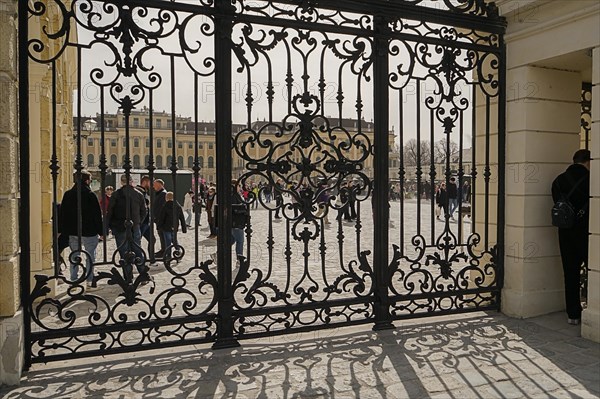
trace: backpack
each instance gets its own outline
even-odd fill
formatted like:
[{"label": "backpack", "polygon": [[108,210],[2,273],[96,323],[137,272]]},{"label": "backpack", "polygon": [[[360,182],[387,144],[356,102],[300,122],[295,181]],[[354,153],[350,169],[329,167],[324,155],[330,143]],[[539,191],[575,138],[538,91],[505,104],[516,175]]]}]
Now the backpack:
[{"label": "backpack", "polygon": [[582,177],[572,188],[566,197],[563,194],[562,198],[556,201],[551,211],[552,221],[553,226],[564,229],[569,229],[574,227],[578,220],[582,217],[586,210],[582,209],[578,213],[570,201],[571,196],[584,179]]}]

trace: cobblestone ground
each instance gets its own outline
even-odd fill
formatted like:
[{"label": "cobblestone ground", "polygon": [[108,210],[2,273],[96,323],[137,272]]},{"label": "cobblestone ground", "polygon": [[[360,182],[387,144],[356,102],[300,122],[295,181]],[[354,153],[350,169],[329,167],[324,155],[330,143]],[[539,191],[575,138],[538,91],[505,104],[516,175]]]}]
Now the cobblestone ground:
[{"label": "cobblestone ground", "polygon": [[[285,232],[293,230],[293,222],[288,226],[284,219],[275,219],[269,216],[269,211],[263,208],[251,210],[252,227],[250,250],[250,269],[251,279],[256,279],[259,274],[281,290],[290,293],[292,302],[300,301],[294,288],[315,286],[319,289],[313,295],[315,300],[325,299],[327,294],[323,290],[325,283],[330,284],[352,265],[361,275],[356,264],[362,251],[372,251],[365,257],[372,266],[373,230],[370,200],[362,203],[360,208],[361,222],[337,222],[335,213],[328,216],[330,224],[324,226],[324,231],[304,249],[303,244]],[[199,262],[208,261],[216,249],[217,241],[207,238],[209,231],[204,213],[198,231],[192,228],[185,234],[179,233],[179,242],[186,249],[182,261],[167,268],[161,262],[149,267],[155,284],[137,288],[142,300],[132,306],[120,305],[113,318],[117,321],[119,316],[126,316],[129,321],[135,321],[142,314],[151,314],[153,319],[176,316],[193,315],[214,311],[214,289],[210,286],[205,286],[200,290],[200,272],[195,261],[196,248]],[[430,201],[421,201],[421,222],[417,223],[417,200],[406,200],[402,215],[399,201],[391,203],[390,242],[404,248],[407,254],[415,254],[413,236],[420,232],[427,244],[435,243],[445,226],[444,220],[432,219]],[[78,300],[68,304],[68,310],[78,315],[74,326],[88,326],[90,312],[98,313],[102,322],[108,315],[108,307],[114,307],[123,300],[121,287],[107,284],[107,279],[101,279],[97,290],[88,290],[87,295],[97,297],[98,301]],[[114,238],[106,242],[106,258],[102,242],[98,248],[97,261],[110,261],[115,250]],[[48,312],[40,312],[47,326],[60,327],[61,323],[48,306]],[[469,218],[465,217],[463,223],[462,243],[466,242],[471,226]],[[59,284],[59,299],[65,303],[69,298],[65,293],[69,285]],[[356,294],[350,291],[331,295],[328,299],[351,298]],[[246,306],[243,289],[236,290],[236,300],[241,307]],[[172,294],[173,286],[182,284],[190,292],[183,292],[167,297],[167,293]],[[299,235],[305,227],[314,233],[314,225],[301,223],[296,226]],[[112,265],[96,265],[95,274],[111,270]],[[452,221],[449,225],[455,237],[459,237],[459,224]],[[194,303],[193,309],[185,310],[182,304],[191,299]],[[166,304],[171,311],[158,316],[159,308]],[[268,250],[269,231],[272,231],[273,250]],[[288,242],[290,251],[289,262],[285,261]],[[437,273],[437,265],[427,268],[432,273]],[[213,263],[209,268],[216,276],[217,268]],[[365,290],[369,290],[371,281],[367,278]],[[32,331],[40,331],[41,327],[34,325]],[[402,266],[407,269],[412,266],[408,263]],[[390,246],[390,259],[393,254]],[[234,268],[234,274],[240,269]],[[147,246],[144,239],[142,245]]]},{"label": "cobblestone ground", "polygon": [[213,351],[206,346],[192,346],[178,350],[150,351],[111,357],[59,362],[34,366],[24,377],[20,387],[0,387],[0,397],[5,399],[28,398],[330,398],[487,398],[598,398],[600,393],[600,345],[579,337],[579,326],[569,326],[563,313],[526,320],[510,319],[498,313],[473,313],[469,315],[414,320],[397,324],[397,329],[374,333],[365,326],[292,335],[268,339],[242,341],[241,347],[230,350]]}]

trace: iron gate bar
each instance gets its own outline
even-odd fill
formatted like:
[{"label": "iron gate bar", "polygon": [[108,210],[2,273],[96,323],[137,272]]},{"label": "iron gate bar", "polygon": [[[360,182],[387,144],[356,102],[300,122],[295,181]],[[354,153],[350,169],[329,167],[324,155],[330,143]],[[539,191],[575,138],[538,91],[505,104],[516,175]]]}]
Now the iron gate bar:
[{"label": "iron gate bar", "polygon": [[[471,162],[471,172],[472,186],[475,191],[475,184],[478,172],[477,171],[476,155],[477,149],[476,145],[477,143],[476,138],[476,134],[472,134],[471,153],[472,157]],[[476,220],[477,209],[476,204],[477,203],[476,198],[477,197],[474,192],[471,199],[471,219]],[[471,102],[474,110],[477,106],[477,92],[476,87],[473,87],[472,92],[472,97]],[[472,126],[476,126],[476,112],[472,112]],[[473,224],[472,226],[472,232],[476,231]],[[475,86],[474,82],[472,86]]]},{"label": "iron gate bar", "polygon": [[[105,109],[104,86],[102,86],[100,92],[100,110],[101,114],[100,121],[100,155],[99,166],[101,177],[101,192],[100,190],[101,197],[104,202],[108,202],[106,198],[105,185],[108,167],[106,163],[105,130]],[[107,232],[109,227],[107,218],[108,204],[106,203],[106,211],[102,209],[103,232]],[[103,252],[104,262],[107,262],[108,253],[107,248],[107,238],[106,236],[102,243],[103,247]],[[82,123],[79,119],[77,123]]]},{"label": "iron gate bar", "polygon": [[384,35],[371,30],[312,22],[305,22],[293,20],[270,18],[261,16],[247,15],[240,15],[235,18],[235,23],[254,23],[266,26],[272,26],[285,27],[315,31],[379,38],[388,39],[397,39],[412,42],[434,44],[482,52],[499,53],[500,49],[496,46],[465,42],[445,40],[433,37],[419,36],[420,35],[389,31]]},{"label": "iron gate bar", "polygon": [[[359,319],[355,320],[350,320],[342,322],[335,322],[327,324],[321,324],[303,325],[298,327],[294,327],[293,332],[294,334],[299,333],[310,332],[343,327],[358,326],[371,323],[374,321],[370,319]],[[260,332],[244,332],[243,339],[253,339],[286,335],[292,332],[288,330],[278,329],[270,331],[272,330]]]},{"label": "iron gate bar", "polygon": [[[383,0],[369,0],[367,4],[362,0],[346,0],[342,2],[334,0],[273,0],[269,3],[279,3],[300,7],[304,6],[358,14],[385,15],[396,15],[406,19],[410,19],[439,24],[449,24],[462,28],[472,28],[493,33],[503,33],[506,26],[505,19],[497,15],[497,9],[493,2],[486,3],[489,9],[478,15],[469,14],[419,5],[422,0],[413,1]],[[481,0],[466,0],[472,5]],[[443,0],[444,5],[448,6],[448,0]]]},{"label": "iron gate bar", "polygon": [[491,260],[497,264],[497,284],[499,291],[497,297],[497,302],[498,311],[500,311],[502,298],[501,291],[504,285],[504,263],[505,245],[506,199],[504,194],[506,189],[506,178],[505,174],[506,164],[506,103],[507,99],[506,92],[506,67],[506,45],[503,34],[500,38],[499,46],[501,50],[499,57],[498,77],[499,81],[498,104],[498,167],[497,214],[497,242],[495,254],[496,258]]},{"label": "iron gate bar", "polygon": [[[52,100],[52,155],[50,165],[51,173],[53,177],[52,192],[52,220],[56,220],[58,216],[57,195],[57,182],[55,177],[58,172],[58,160],[56,156],[56,128],[57,124],[56,109],[56,102]],[[60,267],[60,256],[58,250],[58,226],[54,222],[52,225],[53,234],[52,247],[54,257],[54,274],[58,276]],[[56,98],[56,64],[54,60],[52,63],[52,99]]]},{"label": "iron gate bar", "polygon": [[[401,18],[443,25],[448,24],[456,27],[474,29],[491,33],[503,34],[506,27],[506,19],[497,14],[497,9],[493,2],[488,2],[489,11],[479,15],[467,14],[449,10],[442,10],[432,7],[421,6],[417,4],[402,0],[369,0],[367,4],[364,0],[347,0],[343,1],[331,0],[278,0],[269,2],[271,3],[291,5],[295,7],[315,7],[329,10],[361,14],[382,15],[393,15]],[[214,0],[215,7],[208,7],[202,4],[193,4],[162,0],[100,0],[104,3],[112,3],[118,6],[127,5],[133,7],[143,7],[158,8],[173,11],[179,11],[197,14],[213,15],[219,17],[225,17],[232,16],[231,12],[217,6],[220,0]],[[481,0],[467,0],[473,5]],[[234,19],[244,14],[234,13]],[[442,0],[446,6],[449,0]]]},{"label": "iron gate bar", "polygon": [[[114,355],[136,352],[140,352],[140,347],[136,346],[120,346],[122,347],[107,349],[94,349],[85,351],[86,357]],[[42,355],[34,359],[34,363],[45,363],[57,361],[67,360],[75,358],[74,353],[67,352],[67,353],[51,355],[44,355],[42,350]],[[143,345],[143,349],[148,350],[170,348],[181,346],[182,344],[176,341],[167,341],[163,342],[157,341]],[[193,345],[206,344],[212,342],[213,340],[209,338],[188,338],[184,341],[186,345]],[[134,330],[120,330],[123,331],[136,331]],[[47,347],[48,350],[53,348]],[[30,363],[27,367],[31,367]]]},{"label": "iron gate bar", "polygon": [[484,199],[485,203],[484,208],[485,215],[484,220],[484,232],[485,250],[489,250],[489,204],[490,182],[491,171],[490,168],[490,141],[489,137],[490,131],[490,97],[486,95],[485,133],[485,153],[484,180],[485,184],[484,193]]},{"label": "iron gate bar", "polygon": [[226,348],[240,346],[234,337],[233,314],[232,256],[229,242],[232,232],[232,191],[231,187],[232,167],[232,85],[231,81],[232,61],[232,41],[233,23],[231,16],[233,9],[230,0],[215,0],[215,5],[219,13],[215,18],[215,62],[217,66],[215,73],[216,155],[219,166],[217,170],[217,190],[219,211],[217,217],[219,230],[217,248],[217,270],[218,289],[217,298],[219,298],[218,335],[213,348]]},{"label": "iron gate bar", "polygon": [[391,299],[400,301],[426,299],[433,299],[441,297],[451,297],[459,295],[466,295],[482,293],[490,293],[499,292],[499,288],[494,286],[487,289],[477,288],[469,288],[460,290],[460,293],[458,294],[452,291],[444,292],[433,292],[413,293],[406,295],[399,294],[391,295],[390,296]]},{"label": "iron gate bar", "polygon": [[[216,316],[209,314],[203,314],[194,316],[176,317],[170,319],[148,320],[144,320],[134,323],[111,324],[104,326],[78,327],[70,328],[66,334],[63,330],[49,330],[42,333],[32,332],[31,337],[41,339],[58,338],[70,338],[97,333],[122,331],[134,331],[147,328],[151,328],[172,325],[183,325],[201,322],[210,322],[212,323],[216,321]],[[209,337],[201,340],[204,342],[211,342],[213,338]],[[117,353],[110,349],[105,351],[112,353]]]},{"label": "iron gate bar", "polygon": [[[372,299],[369,297],[356,297],[354,298],[347,298],[330,300],[325,303],[321,302],[307,302],[294,305],[292,310],[296,311],[311,310],[318,310],[324,308],[329,308],[365,304],[370,304]],[[247,309],[240,309],[235,311],[235,316],[243,317],[265,315],[271,313],[284,313],[290,311],[290,307],[286,305],[280,305],[276,306],[273,306],[261,308]],[[367,322],[372,322],[373,320],[368,319]]]},{"label": "iron gate bar", "polygon": [[[209,8],[205,6],[159,0],[107,0],[102,2],[118,5],[127,5],[131,7],[156,8],[177,12],[184,12],[214,16],[220,18],[231,18],[233,23],[248,22],[271,26],[276,26],[344,34],[377,37],[378,33],[374,29],[372,30],[306,21],[300,21],[291,19],[277,18],[220,11],[218,8]],[[419,12],[405,12],[406,8],[415,9],[414,5],[399,3],[395,6],[390,7],[386,0],[377,0],[372,2],[388,6],[381,8],[369,1],[369,6],[365,9],[364,1],[356,1],[359,6],[355,9],[343,10],[374,15],[392,15],[399,19],[408,19],[416,21],[423,21],[438,24],[450,23],[454,27],[466,28],[489,33],[502,34],[506,27],[506,21],[502,16],[494,19],[495,23],[490,23],[490,19],[481,17],[477,16],[469,16],[468,20],[479,21],[475,23],[456,24],[453,18],[466,15],[456,13],[449,17],[448,12],[426,7],[419,7],[423,10]],[[382,37],[411,41],[415,41],[432,44],[447,45],[451,43],[453,47],[488,52],[500,52],[498,46],[488,46],[474,43],[462,42],[451,42],[440,39],[391,31]],[[332,0],[326,1],[320,0],[317,6],[331,10],[339,10],[340,4],[346,5],[349,1],[339,2]],[[446,18],[438,19],[439,15],[430,20],[422,19],[431,14],[440,14]],[[287,0],[286,4],[301,6],[292,0]]]},{"label": "iron gate bar", "polygon": [[375,31],[383,37],[376,38],[373,44],[374,72],[373,104],[374,110],[374,129],[375,141],[374,145],[375,185],[373,193],[374,211],[374,223],[373,270],[375,274],[374,300],[375,321],[374,330],[394,329],[389,310],[389,300],[388,287],[390,280],[387,273],[388,264],[389,222],[389,191],[388,187],[389,177],[389,144],[388,140],[389,128],[389,95],[384,95],[388,90],[389,68],[389,38],[384,38],[389,28],[382,16],[375,16]]},{"label": "iron gate bar", "polygon": [[[440,316],[444,316],[470,313],[477,312],[493,311],[497,311],[497,307],[495,303],[491,305],[473,307],[455,308],[438,310],[434,313],[436,317]],[[432,315],[425,312],[417,312],[413,313],[405,313],[394,317],[394,320],[398,321],[403,320],[411,320],[432,317]]]}]

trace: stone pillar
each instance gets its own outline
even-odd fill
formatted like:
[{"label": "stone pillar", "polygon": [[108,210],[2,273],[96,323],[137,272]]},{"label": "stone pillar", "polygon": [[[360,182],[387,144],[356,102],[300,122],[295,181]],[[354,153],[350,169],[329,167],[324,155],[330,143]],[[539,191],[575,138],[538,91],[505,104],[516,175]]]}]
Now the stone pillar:
[{"label": "stone pillar", "polygon": [[20,309],[20,289],[18,212],[19,196],[18,176],[19,172],[17,114],[17,37],[16,2],[12,0],[0,0],[0,72],[0,151],[2,155],[0,163],[0,227],[0,288],[0,384],[19,384],[23,362],[23,319]]},{"label": "stone pillar", "polygon": [[572,163],[572,155],[579,147],[581,78],[579,73],[525,65],[507,69],[507,126],[506,169],[506,225],[505,282],[502,297],[502,311],[509,316],[524,318],[564,310],[564,282],[559,250],[557,229],[551,225],[550,210],[552,206],[551,189],[552,181]]},{"label": "stone pillar", "polygon": [[[30,277],[33,287],[35,274],[40,274],[53,275],[52,233],[52,181],[49,167],[52,154],[52,129],[53,123],[51,114],[52,100],[51,93],[52,89],[51,72],[45,64],[30,62],[30,95],[29,100],[30,122],[30,143],[29,154],[30,176],[30,208],[31,270]],[[48,286],[54,291],[56,281],[52,280]],[[67,170],[69,165],[64,165]],[[60,130],[58,133],[60,142]]]},{"label": "stone pillar", "polygon": [[582,336],[593,341],[600,342],[600,47],[596,47],[593,51],[592,100],[592,129],[590,133],[590,147],[592,158],[591,164],[590,211],[590,233],[588,267],[589,265],[588,286],[588,306],[582,313]]},{"label": "stone pillar", "polygon": [[[475,107],[473,111],[475,116],[474,132],[475,146],[466,141],[464,147],[473,147],[468,159],[463,159],[464,174],[467,175],[476,172],[476,177],[471,183],[471,224],[465,224],[462,220],[459,225],[463,230],[463,243],[471,233],[478,233],[481,242],[473,248],[476,255],[486,252],[479,261],[479,270],[471,272],[469,288],[488,287],[492,285],[500,275],[496,273],[481,274],[486,265],[492,262],[492,253],[498,242],[497,236],[498,222],[498,194],[499,172],[498,140],[499,125],[498,90],[493,88],[489,83],[481,82],[474,89]],[[483,75],[491,75],[498,80],[498,70],[492,68],[488,65],[484,65]],[[489,180],[486,184],[486,172],[489,172]],[[489,158],[486,154],[489,147]],[[441,173],[445,173],[443,167]],[[483,276],[483,281],[479,282]]]}]

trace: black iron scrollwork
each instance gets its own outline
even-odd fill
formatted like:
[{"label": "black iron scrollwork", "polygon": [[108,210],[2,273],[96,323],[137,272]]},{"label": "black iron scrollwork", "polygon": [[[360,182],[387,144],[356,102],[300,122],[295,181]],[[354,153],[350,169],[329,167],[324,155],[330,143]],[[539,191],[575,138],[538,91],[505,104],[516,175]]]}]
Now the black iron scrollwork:
[{"label": "black iron scrollwork", "polygon": [[[142,245],[131,215],[126,216],[124,242],[103,244],[103,262],[86,249],[74,251],[62,261],[72,272],[69,279],[57,264],[52,275],[37,274],[27,305],[33,332],[28,338],[34,362],[153,347],[217,341],[227,325],[233,339],[318,328],[374,322],[383,306],[396,318],[498,307],[502,281],[501,239],[494,241],[488,229],[495,224],[492,202],[497,182],[492,141],[495,100],[501,97],[502,35],[496,5],[482,0],[412,0],[344,4],[326,0],[202,0],[184,1],[51,0],[27,2],[29,16],[41,24],[23,47],[21,61],[48,65],[53,86],[70,69],[60,63],[74,59],[78,100],[87,82],[99,91],[101,155],[98,166],[104,190],[106,177],[118,166],[128,178],[141,166],[130,135],[134,113],[147,112],[147,170],[152,180],[163,166],[164,153],[155,153],[155,123],[152,118],[161,96],[168,92],[171,109],[162,119],[171,122],[167,166],[175,188],[186,156],[198,197],[200,177],[205,173],[199,115],[212,114],[210,101],[200,102],[199,80],[221,84],[237,79],[246,82],[232,118],[227,105],[215,100],[217,156],[231,152],[237,168],[210,156],[212,178],[221,184],[233,178],[245,189],[244,206],[253,209],[244,227],[235,227],[244,238],[244,254],[236,253],[231,266],[204,259],[212,246],[198,238],[200,216],[195,216],[194,245],[185,245],[174,230],[172,244],[161,253]],[[404,129],[407,115],[416,123],[408,134],[422,141],[427,118],[431,147],[417,150],[414,165],[401,152],[397,168],[400,210],[390,203],[390,238],[400,229],[400,242],[386,238],[374,243],[373,225],[382,226],[380,208],[392,183],[379,176],[395,145],[404,143],[405,131],[395,138],[386,115],[375,110],[373,98],[385,98],[386,109],[394,93],[399,93],[398,110],[387,109]],[[459,220],[468,211],[470,223],[454,224],[449,215],[434,221],[434,203],[422,204],[423,182],[448,183],[452,178],[472,182],[472,200],[458,202]],[[72,165],[62,165],[55,126],[49,172],[54,186],[53,212],[58,209],[58,184]],[[85,167],[80,109],[72,127],[75,146],[73,169],[80,176]],[[193,118],[180,117],[177,96],[194,103]],[[444,137],[444,159],[436,161],[433,146],[436,135]],[[406,186],[417,186],[413,209],[407,210]],[[109,127],[103,119],[110,111],[119,114],[118,127]],[[195,136],[185,156],[179,134]],[[114,137],[124,141],[118,154],[106,143]],[[52,94],[53,124],[57,125],[58,95]],[[178,94],[189,78],[194,95]],[[414,109],[401,97],[414,89]],[[55,261],[59,262],[57,229],[53,229]],[[244,119],[229,132],[222,130],[239,117]],[[462,152],[471,145],[470,170]],[[216,211],[223,221],[229,215],[225,205]],[[230,238],[219,231],[219,249]],[[256,80],[264,80],[264,91],[255,90]],[[73,110],[63,103],[68,120]],[[450,149],[456,140],[460,156]],[[411,10],[409,19],[397,10]],[[424,228],[426,218],[431,217],[430,229]]]}]

